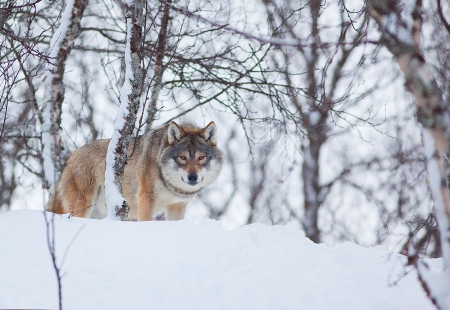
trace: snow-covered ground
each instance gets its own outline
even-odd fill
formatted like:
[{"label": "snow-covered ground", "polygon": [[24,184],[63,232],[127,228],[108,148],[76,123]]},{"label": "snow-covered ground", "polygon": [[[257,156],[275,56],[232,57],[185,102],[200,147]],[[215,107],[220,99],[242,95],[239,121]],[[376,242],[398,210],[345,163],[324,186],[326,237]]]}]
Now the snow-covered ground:
[{"label": "snow-covered ground", "polygon": [[[421,288],[414,271],[404,266],[405,257],[387,252],[383,247],[367,248],[348,243],[335,247],[314,244],[299,230],[292,226],[266,226],[255,224],[232,230],[224,230],[220,222],[205,219],[197,224],[188,221],[170,222],[122,222],[73,218],[55,216],[56,251],[59,265],[67,253],[62,267],[63,305],[65,309],[264,309],[272,310],[285,309],[377,309],[435,309]],[[46,228],[43,212],[32,210],[15,210],[0,215],[0,309],[11,308],[57,309],[57,284],[46,242]],[[400,276],[406,271],[410,271],[405,277]],[[440,260],[430,261],[438,265]]]}]

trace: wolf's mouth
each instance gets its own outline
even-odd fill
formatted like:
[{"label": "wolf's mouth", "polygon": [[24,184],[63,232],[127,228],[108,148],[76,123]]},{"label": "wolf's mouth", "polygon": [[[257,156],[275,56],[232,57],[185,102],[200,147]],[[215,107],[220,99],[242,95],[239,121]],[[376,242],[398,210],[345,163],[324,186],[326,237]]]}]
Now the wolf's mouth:
[{"label": "wolf's mouth", "polygon": [[202,182],[203,181],[203,177],[202,180],[198,182],[199,181],[192,181],[194,182],[190,181],[188,181],[186,182],[182,177],[180,178],[182,182],[189,185],[194,186]]}]

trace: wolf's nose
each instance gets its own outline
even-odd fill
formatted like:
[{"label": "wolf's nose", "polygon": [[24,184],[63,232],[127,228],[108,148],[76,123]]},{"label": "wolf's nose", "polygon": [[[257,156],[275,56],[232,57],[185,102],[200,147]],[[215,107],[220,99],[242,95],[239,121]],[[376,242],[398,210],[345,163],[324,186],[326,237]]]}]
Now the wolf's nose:
[{"label": "wolf's nose", "polygon": [[193,183],[197,181],[198,177],[199,176],[195,173],[191,173],[189,174],[188,175],[188,181],[191,183]]}]

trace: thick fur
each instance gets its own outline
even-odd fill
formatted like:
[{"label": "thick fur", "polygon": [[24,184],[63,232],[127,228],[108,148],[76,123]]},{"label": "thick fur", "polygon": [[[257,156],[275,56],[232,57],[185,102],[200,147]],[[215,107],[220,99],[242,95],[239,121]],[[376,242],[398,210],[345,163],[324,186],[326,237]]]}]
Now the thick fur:
[{"label": "thick fur", "polygon": [[[130,206],[128,220],[150,221],[158,213],[165,209],[167,220],[183,220],[186,206],[200,190],[211,183],[217,178],[222,166],[222,153],[216,145],[217,141],[217,128],[213,121],[203,129],[190,124],[179,125],[173,122],[171,124],[160,127],[132,141],[129,147],[128,154],[131,158],[126,165],[123,178],[123,195]],[[110,140],[97,140],[78,149],[70,156],[50,198],[47,210],[57,213],[70,213],[74,216],[83,217],[102,218],[106,216],[105,194],[104,189],[105,162],[108,145]]]}]

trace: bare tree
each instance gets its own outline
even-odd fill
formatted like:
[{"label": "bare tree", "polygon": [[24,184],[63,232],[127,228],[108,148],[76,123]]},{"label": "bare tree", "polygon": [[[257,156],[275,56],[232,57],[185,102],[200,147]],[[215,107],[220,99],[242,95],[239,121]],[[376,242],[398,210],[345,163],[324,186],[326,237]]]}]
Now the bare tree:
[{"label": "bare tree", "polygon": [[443,155],[450,156],[450,114],[448,108],[442,98],[442,93],[433,77],[421,52],[422,6],[422,1],[406,1],[403,10],[398,2],[386,1],[367,1],[367,13],[377,22],[383,43],[394,56],[405,77],[407,89],[411,92],[415,99],[417,108],[417,119],[423,127],[422,130],[430,189],[434,200],[434,212],[439,228],[443,255],[445,263],[445,268],[442,275],[436,276],[432,275],[425,264],[417,260],[417,256],[412,243],[409,249],[410,262],[415,265],[424,288],[435,305],[440,309],[449,309],[449,299],[442,292],[442,284],[450,288],[450,230],[450,201]]},{"label": "bare tree", "polygon": [[169,38],[168,37],[169,33],[168,32],[170,16],[170,10],[172,2],[171,0],[167,0],[165,3],[161,2],[161,4],[163,7],[162,11],[161,24],[157,42],[156,51],[156,57],[154,65],[154,74],[152,83],[153,85],[149,104],[147,108],[148,112],[146,113],[148,114],[145,131],[148,132],[152,128],[152,124],[156,114],[157,110],[157,103],[160,92],[162,88],[162,79],[165,69],[165,67],[163,63],[163,59],[166,54],[166,50],[168,43]]},{"label": "bare tree", "polygon": [[[301,221],[307,236],[315,242],[320,242],[320,230],[318,226],[318,213],[323,202],[324,192],[327,188],[320,179],[320,156],[323,146],[335,131],[332,125],[342,120],[351,124],[362,123],[371,123],[371,117],[352,117],[346,111],[354,104],[370,94],[376,85],[375,83],[356,96],[356,91],[360,86],[356,81],[363,68],[367,66],[366,61],[368,51],[363,52],[367,37],[367,22],[362,11],[349,12],[344,2],[323,4],[321,0],[305,3],[275,2],[265,6],[272,36],[281,40],[302,43],[293,47],[278,45],[272,57],[272,62],[285,82],[287,95],[282,103],[274,102],[286,120],[291,120],[299,137],[303,159],[301,173],[304,215]],[[335,19],[330,21],[331,11]],[[335,35],[336,40],[329,41]],[[294,14],[299,11],[303,14]],[[323,22],[326,18],[328,23]]]},{"label": "bare tree", "polygon": [[[36,5],[39,1],[23,1],[23,3],[16,3],[16,1],[7,1],[0,8],[0,86],[1,90],[0,95],[0,112],[1,117],[0,142],[2,140],[8,113],[8,106],[13,97],[12,91],[18,82],[20,70],[16,67],[17,62],[23,63],[22,58],[26,59],[30,55],[40,58],[46,58],[36,46],[36,42],[42,35],[42,33],[35,37],[32,36],[32,24],[36,16]],[[21,28],[22,33],[19,32],[15,24],[18,18],[23,18],[24,22]]]},{"label": "bare tree", "polygon": [[[342,161],[340,169],[334,170],[325,179],[322,172],[329,170],[323,158],[324,149],[334,141],[344,141],[352,130],[358,132],[360,127],[374,127],[396,123],[395,119],[389,119],[377,112],[382,108],[373,105],[365,111],[361,103],[379,87],[378,77],[369,80],[364,71],[378,65],[378,42],[370,31],[369,20],[364,16],[363,1],[351,8],[344,2],[330,2],[325,4],[319,1],[304,3],[271,1],[265,8],[269,26],[266,31],[256,35],[204,17],[195,12],[178,9],[189,17],[214,27],[219,27],[237,35],[270,46],[267,57],[263,60],[264,76],[267,81],[267,90],[246,103],[246,109],[253,111],[251,121],[255,123],[261,121],[266,128],[281,128],[286,135],[272,141],[264,141],[261,145],[250,143],[249,152],[256,155],[248,157],[250,178],[237,175],[232,196],[245,196],[250,210],[248,222],[281,223],[294,220],[302,224],[308,236],[317,242],[321,241],[320,232],[332,237],[327,239],[363,242],[357,231],[347,229],[352,224],[344,218],[328,216],[332,208],[337,208],[336,195],[341,196],[344,191],[352,189],[351,195],[362,194],[379,214],[380,224],[374,232],[377,241],[383,242],[402,226],[402,233],[407,235],[409,225],[413,231],[416,222],[419,227],[428,214],[420,211],[426,207],[427,198],[416,200],[418,182],[405,183],[405,177],[416,179],[423,159],[417,155],[415,146],[404,150],[401,146],[403,137],[385,137],[400,144],[390,143],[385,149],[386,154],[357,159],[353,154],[350,162]],[[284,173],[274,172],[281,167],[276,161],[284,159],[274,155],[276,151],[289,146],[292,135],[301,146],[300,159],[290,156],[291,164],[284,166]],[[210,206],[211,217],[226,214],[221,203],[214,202],[202,195],[205,204]],[[358,180],[358,176],[368,172],[381,183],[377,188]],[[231,154],[228,163],[233,171],[239,171],[238,164]],[[259,139],[250,138],[251,126],[248,122],[244,134],[254,142]],[[301,175],[298,182],[292,176],[292,170]],[[319,217],[319,211],[324,207],[326,216]],[[323,227],[318,227],[324,217],[328,219]],[[391,147],[399,147],[398,152],[388,152]],[[396,188],[400,191],[397,201],[393,197],[397,195]],[[393,194],[386,198],[386,189]],[[270,147],[263,147],[267,142]],[[285,199],[278,198],[285,194]]]},{"label": "bare tree", "polygon": [[[7,140],[0,139],[3,151],[1,155],[8,165],[5,169],[1,169],[2,179],[2,187],[7,187],[11,198],[18,181],[14,180],[16,163],[22,164],[23,169],[41,177],[40,165],[33,164],[33,160],[42,161],[42,153],[35,148],[36,139],[41,139],[40,134],[36,133],[34,120],[38,119],[39,123],[43,124],[44,120],[36,95],[37,89],[33,82],[42,71],[45,65],[51,65],[56,61],[49,56],[48,49],[42,43],[46,41],[52,28],[58,24],[58,18],[54,18],[47,24],[48,28],[37,27],[36,22],[43,17],[42,12],[46,10],[52,15],[52,5],[46,6],[39,1],[10,1],[0,8],[1,23],[0,32],[0,56],[1,71],[0,78],[0,84],[2,91],[0,98],[3,123],[1,131],[7,135]],[[5,177],[7,173],[11,173],[9,180]]]}]

